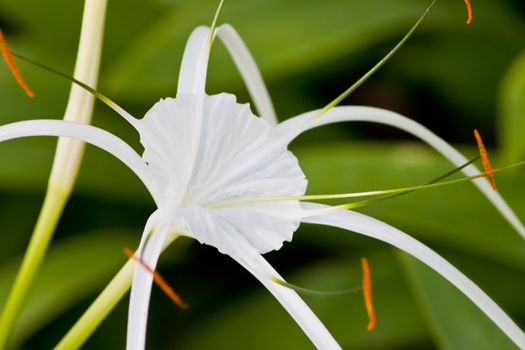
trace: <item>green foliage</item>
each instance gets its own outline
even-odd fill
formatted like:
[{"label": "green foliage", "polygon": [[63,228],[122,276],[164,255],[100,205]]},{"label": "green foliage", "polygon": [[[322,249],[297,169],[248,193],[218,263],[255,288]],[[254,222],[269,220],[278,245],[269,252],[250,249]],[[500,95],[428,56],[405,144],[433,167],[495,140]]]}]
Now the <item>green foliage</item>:
[{"label": "green foliage", "polygon": [[[434,339],[441,349],[516,349],[516,347],[500,330],[493,327],[492,322],[476,307],[464,297],[464,295],[426,266],[410,256],[402,253],[397,253],[398,258],[412,288],[414,296],[419,305]],[[491,284],[511,283],[520,273],[502,268],[494,271],[490,280]],[[521,298],[514,294],[515,302]]]},{"label": "green foliage", "polygon": [[516,161],[525,155],[525,60],[525,52],[522,52],[516,59],[506,73],[500,91],[500,97],[499,140],[501,144],[501,150],[505,157],[510,161]]},{"label": "green foliage", "polygon": [[[408,44],[380,71],[344,102],[386,107],[415,118],[451,142],[469,144],[462,148],[467,156],[477,153],[470,133],[477,126],[493,146],[493,125],[499,123],[498,148],[492,160],[498,166],[524,157],[525,69],[523,50],[524,10],[519,0],[476,0],[473,25],[465,27],[463,1],[440,1]],[[386,245],[351,234],[305,226],[298,231],[293,242],[269,258],[291,283],[324,290],[339,289],[359,284],[359,256],[368,256],[372,269],[379,327],[372,334],[365,331],[366,319],[360,294],[331,298],[304,297],[344,347],[393,349],[441,347],[449,349],[467,349],[504,343],[495,327],[437,275],[404,256],[395,258]],[[235,26],[248,44],[264,75],[280,116],[287,116],[324,106],[378,61],[416,20],[428,4],[421,0],[317,1],[279,0],[228,0],[220,19]],[[143,223],[154,204],[137,178],[114,158],[89,146],[78,184],[16,331],[15,343],[51,348],[124,261],[123,246],[137,246]],[[229,348],[310,348],[309,342],[278,304],[245,272],[212,249],[193,244],[180,250],[168,250],[160,271],[190,303],[191,309],[181,313],[158,290],[153,292],[149,343],[154,347],[204,349],[223,345]],[[469,183],[446,188],[422,191],[364,208],[365,212],[398,227],[444,254],[461,270],[473,278],[523,326],[525,308],[515,287],[524,283],[525,244]],[[179,65],[185,40],[195,25],[210,24],[217,1],[163,0],[110,0],[104,49],[100,90],[140,117],[157,99],[175,93]],[[291,146],[309,180],[309,194],[371,190],[423,183],[451,169],[450,165],[425,147],[406,139],[406,135],[369,125],[340,125],[308,132]],[[0,305],[4,301],[39,208],[49,172],[55,140],[38,138],[0,143],[0,214],[3,242],[0,246]],[[81,15],[81,1],[0,0],[0,24],[13,50],[66,72],[72,72]],[[40,117],[60,118],[66,105],[69,83],[20,62],[24,76],[37,95],[27,100],[5,68],[0,64],[0,123]],[[220,44],[213,49],[207,92],[235,92],[241,101],[249,101],[241,80]],[[125,335],[126,299],[87,344],[88,348],[111,348],[111,344],[121,344]],[[522,169],[497,175],[499,190],[523,220],[525,216]],[[96,108],[94,124],[110,130],[138,147],[137,135],[111,111],[101,105]],[[506,70],[499,96],[499,116],[495,121],[497,90]]]}]

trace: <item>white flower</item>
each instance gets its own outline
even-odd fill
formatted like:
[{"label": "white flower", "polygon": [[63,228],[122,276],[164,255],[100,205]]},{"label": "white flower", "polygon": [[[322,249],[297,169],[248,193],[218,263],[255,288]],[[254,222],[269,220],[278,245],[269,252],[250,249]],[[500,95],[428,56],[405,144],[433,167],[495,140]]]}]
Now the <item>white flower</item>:
[{"label": "white flower", "polygon": [[[334,107],[319,117],[319,111],[312,111],[276,125],[276,117],[265,86],[252,58],[236,32],[228,25],[222,25],[214,33],[225,43],[241,73],[262,118],[256,117],[247,105],[238,104],[234,96],[227,94],[209,96],[204,93],[211,34],[209,27],[200,27],[194,30],[187,44],[180,73],[177,97],[162,100],[153,106],[143,119],[137,120],[115,105],[109,104],[132,124],[139,133],[144,150],[142,157],[119,138],[96,127],[63,121],[45,120],[19,122],[0,127],[0,140],[37,135],[50,135],[74,137],[93,144],[115,155],[138,175],[150,192],[158,207],[147,222],[137,254],[154,269],[162,249],[178,235],[190,236],[231,256],[255,276],[278,299],[316,346],[325,350],[340,347],[322,324],[295,292],[272,281],[270,277],[281,278],[261,255],[280,248],[284,241],[289,241],[301,222],[335,226],[385,241],[421,260],[455,285],[498,325],[519,347],[525,348],[525,334],[482,290],[435,252],[404,233],[380,221],[356,212],[340,210],[321,204],[303,203],[297,200],[257,201],[261,197],[301,196],[305,193],[307,182],[294,155],[287,150],[288,143],[304,131],[325,124],[343,121],[361,121],[378,122],[400,128],[424,140],[458,166],[465,163],[466,159],[441,139],[416,122],[389,111],[366,107]],[[133,280],[128,323],[128,349],[144,348],[148,306],[152,280],[152,275],[137,263]],[[524,227],[498,194],[493,192],[484,178],[475,183],[520,233],[525,236]],[[478,170],[472,165],[463,170],[468,175],[479,174]]]}]

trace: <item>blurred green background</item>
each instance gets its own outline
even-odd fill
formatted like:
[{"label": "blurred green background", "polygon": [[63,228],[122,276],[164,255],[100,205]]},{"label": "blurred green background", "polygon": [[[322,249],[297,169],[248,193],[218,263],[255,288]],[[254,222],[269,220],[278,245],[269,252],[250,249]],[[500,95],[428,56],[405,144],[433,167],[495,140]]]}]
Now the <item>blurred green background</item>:
[{"label": "blurred green background", "polygon": [[[441,0],[405,47],[387,65],[342,104],[363,104],[391,109],[419,121],[461,149],[469,158],[477,153],[471,131],[478,127],[486,141],[496,166],[525,159],[525,3],[521,0],[473,0],[474,22],[465,26],[466,13],[463,0]],[[360,293],[334,298],[304,297],[345,349],[514,349],[512,343],[465,298],[439,276],[411,258],[382,243],[350,233],[303,225],[291,243],[266,256],[289,281],[310,288],[333,290],[360,285],[360,256],[368,257],[372,270],[378,325],[374,332],[366,332],[367,321]],[[258,61],[281,120],[299,113],[324,106],[384,56],[419,17],[430,1],[422,0],[227,0],[220,20],[236,27]],[[121,248],[138,244],[143,225],[155,206],[138,179],[114,158],[93,147],[88,147],[76,190],[64,214],[47,257],[16,330],[12,348],[45,349],[54,346],[126,260]],[[179,310],[154,286],[149,322],[148,347],[152,349],[311,349],[312,345],[278,303],[240,266],[214,249],[189,240],[179,240],[163,254],[159,270],[192,307],[186,311]],[[465,184],[405,195],[361,210],[398,227],[432,247],[470,277],[525,328],[525,243],[471,184]],[[174,95],[184,43],[194,26],[210,23],[218,0],[109,0],[100,83],[100,90],[140,117],[160,98]],[[291,146],[309,180],[310,194],[371,190],[422,183],[449,170],[452,166],[427,147],[402,132],[378,125],[347,123],[309,131]],[[43,198],[56,140],[49,137],[6,142],[0,145],[0,308],[3,304],[27,244]],[[68,73],[73,73],[83,1],[0,0],[0,24],[13,50]],[[70,83],[20,62],[24,76],[37,95],[33,100],[25,97],[4,65],[0,65],[0,123],[37,118],[62,118]],[[236,94],[241,102],[249,102],[247,91],[220,43],[212,51],[207,93],[228,92]],[[127,296],[84,346],[88,349],[112,349],[125,347]],[[525,221],[525,169],[517,169],[497,176],[499,190]],[[93,124],[110,130],[140,149],[136,133],[103,104],[97,104]]]}]

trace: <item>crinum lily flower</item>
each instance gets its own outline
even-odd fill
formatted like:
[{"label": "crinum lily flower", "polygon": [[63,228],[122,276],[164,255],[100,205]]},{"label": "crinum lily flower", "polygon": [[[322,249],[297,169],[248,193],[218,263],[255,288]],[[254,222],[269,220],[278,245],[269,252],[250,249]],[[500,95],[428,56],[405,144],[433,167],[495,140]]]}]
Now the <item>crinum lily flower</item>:
[{"label": "crinum lily flower", "polygon": [[[65,136],[79,139],[106,150],[122,161],[140,178],[151,194],[158,208],[149,218],[136,254],[145,264],[154,269],[161,251],[179,235],[189,236],[230,256],[256,277],[276,298],[291,315],[317,348],[328,349],[340,347],[319,320],[293,290],[274,281],[282,279],[261,255],[280,248],[284,241],[290,241],[301,222],[339,227],[384,241],[414,256],[435,270],[457,287],[521,348],[525,348],[525,334],[481,289],[439,255],[410,236],[387,224],[362,214],[342,208],[299,201],[306,191],[307,181],[295,156],[287,149],[290,142],[305,131],[326,124],[345,121],[364,121],[381,123],[402,129],[425,141],[459,167],[468,161],[451,146],[420,124],[393,112],[369,107],[332,107],[306,113],[278,124],[270,98],[253,58],[234,29],[226,23],[215,30],[203,26],[195,29],[188,40],[182,62],[176,98],[163,99],[154,105],[141,120],[135,118],[102,95],[95,93],[130,123],[139,133],[144,152],[141,157],[122,140],[110,133],[97,127],[59,120],[38,120],[17,122],[0,127],[0,141],[29,136]],[[261,117],[257,117],[248,106],[237,103],[235,96],[228,94],[208,95],[204,92],[210,45],[216,37],[222,40],[240,71]],[[140,264],[135,264],[129,310],[127,345],[129,349],[140,349],[145,347],[147,315],[153,276]],[[525,229],[516,216],[484,178],[474,182],[524,238]],[[481,173],[471,164],[462,171],[469,176]]]}]

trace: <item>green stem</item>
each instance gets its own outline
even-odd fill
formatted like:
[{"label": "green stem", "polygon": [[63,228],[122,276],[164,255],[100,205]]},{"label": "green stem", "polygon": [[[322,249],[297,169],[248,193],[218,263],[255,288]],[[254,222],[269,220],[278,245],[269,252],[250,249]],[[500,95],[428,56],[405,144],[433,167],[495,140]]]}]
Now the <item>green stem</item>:
[{"label": "green stem", "polygon": [[0,319],[0,349],[4,349],[7,343],[10,332],[16,321],[26,297],[32,281],[44,257],[61,214],[69,196],[68,194],[54,187],[50,187],[47,193],[36,225],[30,242],[21,266],[7,300]]},{"label": "green stem", "polygon": [[[23,261],[7,300],[0,319],[0,350],[4,349],[7,344],[10,333],[16,322],[34,277],[40,267],[61,215],[75,182],[82,158],[84,147],[84,143],[65,138],[60,138],[58,144],[50,177],[44,203]],[[85,81],[95,87],[97,81],[102,45],[102,41],[107,0],[85,0],[81,33],[74,75],[76,79]],[[64,119],[77,122],[88,123],[91,119],[94,102],[94,97],[89,93],[73,85],[69,97]]]},{"label": "green stem", "polygon": [[[125,295],[131,286],[135,261],[129,260],[121,269],[75,324],[56,346],[53,350],[62,350],[79,349]],[[178,234],[170,234],[164,244],[163,249],[164,251],[175,239],[179,237]]]},{"label": "green stem", "polygon": [[412,35],[420,24],[430,11],[435,4],[437,0],[433,0],[431,4],[427,8],[423,14],[405,35],[387,55],[383,58],[363,76],[356,82],[335,99],[323,108],[319,113],[314,116],[314,118],[319,118],[331,109],[340,103],[353,92],[358,88],[376,72],[388,61],[395,55],[408,40]]},{"label": "green stem", "polygon": [[59,350],[79,349],[88,338],[124,296],[130,288],[132,280],[134,265],[133,261],[129,260],[121,269],[87,310],[58,344],[54,349]]}]

